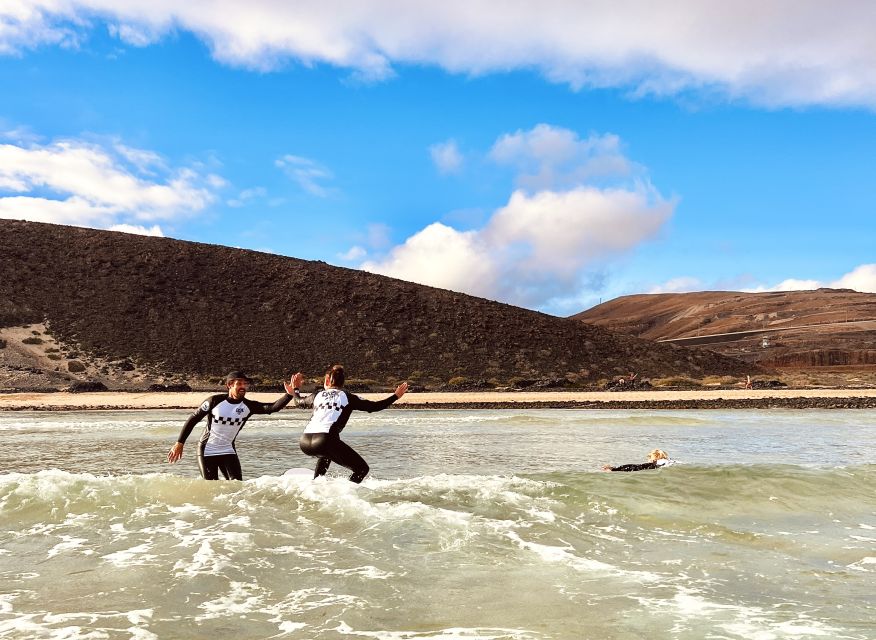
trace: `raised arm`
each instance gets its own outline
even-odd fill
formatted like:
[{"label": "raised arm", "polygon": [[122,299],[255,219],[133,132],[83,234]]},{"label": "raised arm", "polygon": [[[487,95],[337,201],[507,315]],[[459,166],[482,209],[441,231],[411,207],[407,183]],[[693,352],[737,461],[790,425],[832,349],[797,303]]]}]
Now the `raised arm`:
[{"label": "raised arm", "polygon": [[295,375],[293,375],[288,382],[286,381],[283,382],[285,394],[272,403],[251,403],[250,407],[254,414],[270,414],[281,410],[286,407],[293,398],[296,389],[295,380]]},{"label": "raised arm", "polygon": [[393,394],[381,400],[377,401],[366,400],[354,394],[348,393],[352,409],[369,412],[374,412],[382,410],[393,404],[405,394],[408,388],[408,383],[404,382],[397,386]]},{"label": "raised arm", "polygon": [[291,391],[288,385],[286,388],[287,393],[291,393],[294,406],[300,408],[312,408],[315,397],[313,393],[303,397],[300,393],[300,388],[305,378],[301,372],[297,372],[292,376],[291,383]]}]

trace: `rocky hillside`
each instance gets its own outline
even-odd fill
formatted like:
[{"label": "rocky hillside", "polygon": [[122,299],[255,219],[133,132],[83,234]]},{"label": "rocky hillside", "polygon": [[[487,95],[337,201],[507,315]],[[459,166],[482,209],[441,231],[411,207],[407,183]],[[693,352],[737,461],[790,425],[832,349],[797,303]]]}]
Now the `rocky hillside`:
[{"label": "rocky hillside", "polygon": [[654,343],[570,319],[563,319],[483,299],[321,263],[225,247],[70,227],[2,220],[0,230],[0,328],[44,323],[47,332],[38,339],[58,342],[50,362],[58,374],[70,377],[70,361],[98,358],[123,370],[132,366],[158,377],[218,376],[237,366],[272,381],[300,369],[316,377],[329,363],[344,362],[351,377],[381,384],[405,378],[435,388],[445,383],[485,380],[498,385],[524,380],[549,380],[586,386],[635,370],[641,377],[727,375],[743,375],[750,370],[741,362],[707,351]]},{"label": "rocky hillside", "polygon": [[624,296],[575,315],[574,319],[652,340],[671,340],[676,344],[697,345],[723,354],[772,367],[824,367],[829,366],[876,367],[876,294],[834,289],[821,289],[812,291],[775,292],[766,293],[710,292]]}]

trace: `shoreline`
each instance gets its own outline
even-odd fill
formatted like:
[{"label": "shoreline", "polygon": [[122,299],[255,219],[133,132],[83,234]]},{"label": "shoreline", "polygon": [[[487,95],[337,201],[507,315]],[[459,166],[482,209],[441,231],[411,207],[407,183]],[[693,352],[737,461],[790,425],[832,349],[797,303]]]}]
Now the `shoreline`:
[{"label": "shoreline", "polygon": [[[605,391],[479,392],[409,392],[392,407],[399,409],[618,409],[768,409],[773,408],[796,409],[876,409],[876,389],[792,389],[758,390],[731,389],[713,390],[609,392]],[[34,393],[24,392],[0,394],[0,412],[31,411],[80,411],[177,409],[194,410],[211,392],[108,392],[86,393]],[[250,393],[247,397],[264,402],[273,402],[278,393]],[[362,397],[372,399],[384,398],[387,393],[362,393]]]}]

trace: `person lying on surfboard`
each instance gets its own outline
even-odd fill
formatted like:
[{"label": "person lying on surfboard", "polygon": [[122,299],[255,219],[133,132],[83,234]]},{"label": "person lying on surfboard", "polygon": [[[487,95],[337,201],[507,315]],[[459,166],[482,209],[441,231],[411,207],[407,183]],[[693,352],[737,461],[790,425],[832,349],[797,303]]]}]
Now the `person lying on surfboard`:
[{"label": "person lying on surfboard", "polygon": [[393,394],[379,401],[366,400],[343,389],[345,379],[344,366],[337,364],[326,369],[323,390],[307,396],[300,396],[300,388],[304,374],[297,373],[292,376],[294,406],[313,409],[313,413],[299,441],[300,448],[307,455],[318,458],[314,471],[314,478],[324,475],[333,461],[353,472],[349,479],[355,483],[361,483],[370,470],[369,466],[355,450],[339,438],[353,410],[375,412],[387,408],[404,395],[408,388],[407,382],[400,383]]},{"label": "person lying on surfboard", "polygon": [[604,465],[602,468],[603,471],[613,471],[630,472],[651,469],[655,469],[672,464],[667,453],[663,450],[659,449],[655,449],[648,455],[648,462],[640,464],[629,464],[613,467],[610,465]]},{"label": "person lying on surfboard", "polygon": [[227,479],[242,480],[242,470],[236,448],[236,437],[250,416],[256,414],[270,414],[281,410],[291,401],[293,390],[293,380],[283,383],[286,393],[273,403],[263,403],[245,398],[251,379],[241,371],[232,371],[226,377],[225,384],[228,393],[216,394],[204,401],[185,423],[176,442],[169,451],[167,458],[171,464],[181,459],[185,442],[198,422],[207,416],[207,423],[199,440],[197,457],[199,469],[203,478],[207,480],[218,480],[219,471]]}]

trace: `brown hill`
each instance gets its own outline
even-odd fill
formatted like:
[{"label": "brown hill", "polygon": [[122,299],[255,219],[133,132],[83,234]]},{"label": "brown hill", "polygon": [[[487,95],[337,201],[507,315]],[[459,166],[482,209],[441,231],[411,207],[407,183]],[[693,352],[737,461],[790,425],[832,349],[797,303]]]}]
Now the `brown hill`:
[{"label": "brown hill", "polygon": [[867,368],[876,365],[876,294],[834,289],[819,289],[812,291],[774,292],[766,293],[706,292],[676,294],[631,295],[610,301],[571,317],[591,324],[654,340],[670,340],[676,344],[697,345],[723,354],[772,367],[809,367],[842,366]]},{"label": "brown hill", "polygon": [[0,220],[0,328],[45,322],[48,332],[34,331],[43,345],[58,341],[49,356],[60,374],[70,377],[71,360],[84,361],[99,355],[108,363],[100,371],[108,375],[112,369],[150,371],[155,376],[217,376],[237,366],[274,381],[298,369],[317,376],[329,363],[344,362],[353,378],[374,380],[381,385],[404,378],[434,387],[455,378],[504,384],[514,381],[550,379],[588,386],[633,370],[644,376],[745,375],[746,364],[707,351],[657,344],[597,327],[478,298],[321,263],[225,247],[78,228]]}]

